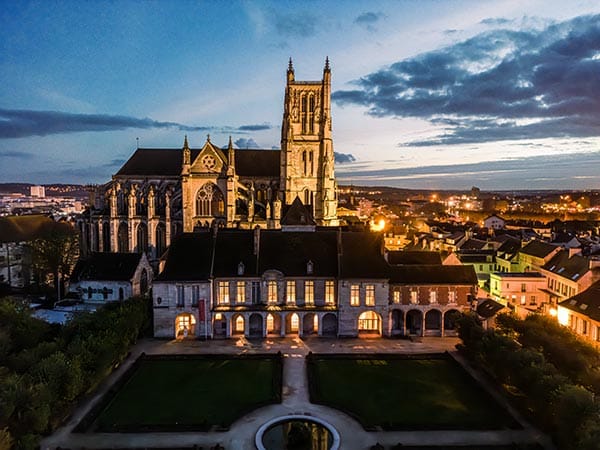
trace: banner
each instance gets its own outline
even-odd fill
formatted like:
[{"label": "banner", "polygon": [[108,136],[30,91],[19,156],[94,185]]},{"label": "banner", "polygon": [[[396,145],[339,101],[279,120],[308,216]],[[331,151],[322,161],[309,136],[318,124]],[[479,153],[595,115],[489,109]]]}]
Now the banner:
[{"label": "banner", "polygon": [[198,304],[199,312],[199,319],[200,321],[204,321],[205,320],[206,312],[206,300],[204,299],[200,299]]}]

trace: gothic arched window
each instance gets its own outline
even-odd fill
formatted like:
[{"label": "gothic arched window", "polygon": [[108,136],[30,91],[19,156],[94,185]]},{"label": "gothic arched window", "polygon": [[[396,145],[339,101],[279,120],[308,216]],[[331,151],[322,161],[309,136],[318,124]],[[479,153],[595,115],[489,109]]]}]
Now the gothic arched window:
[{"label": "gothic arched window", "polygon": [[301,98],[301,116],[302,128],[302,132],[304,135],[307,131],[307,98],[305,94],[303,94]]},{"label": "gothic arched window", "polygon": [[202,186],[200,190],[198,191],[196,199],[196,216],[208,216],[221,217],[225,215],[225,210],[224,197],[220,189],[213,183],[209,182]]},{"label": "gothic arched window", "polygon": [[308,130],[309,134],[313,134],[314,132],[314,114],[315,102],[314,95],[310,95],[309,99],[308,112]]}]

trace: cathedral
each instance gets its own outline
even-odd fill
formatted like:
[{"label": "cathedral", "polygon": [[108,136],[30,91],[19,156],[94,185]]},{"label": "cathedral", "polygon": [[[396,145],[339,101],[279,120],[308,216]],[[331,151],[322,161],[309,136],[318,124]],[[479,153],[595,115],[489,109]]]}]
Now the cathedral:
[{"label": "cathedral", "polygon": [[263,229],[280,229],[282,220],[293,204],[301,203],[311,216],[306,219],[319,226],[338,226],[337,199],[331,126],[331,72],[327,58],[320,81],[296,81],[291,58],[286,79],[280,150],[235,149],[230,138],[228,145],[220,147],[212,142],[209,135],[201,148],[191,148],[186,135],[182,148],[160,149],[139,147],[108,183],[95,189],[92,206],[80,223],[83,252],[146,252],[151,261],[157,261],[176,235],[209,227],[249,229],[259,227]]}]

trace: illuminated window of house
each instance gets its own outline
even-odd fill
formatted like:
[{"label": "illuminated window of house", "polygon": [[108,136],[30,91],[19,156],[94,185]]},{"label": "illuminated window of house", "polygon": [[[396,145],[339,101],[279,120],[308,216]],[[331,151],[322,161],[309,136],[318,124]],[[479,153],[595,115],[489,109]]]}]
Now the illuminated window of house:
[{"label": "illuminated window of house", "polygon": [[537,304],[536,297],[537,296],[531,296],[530,301],[530,305],[535,305]]},{"label": "illuminated window of house", "polygon": [[401,302],[401,293],[400,289],[394,289],[392,294],[393,298],[392,299],[393,303],[397,304]]},{"label": "illuminated window of house", "polygon": [[432,305],[433,304],[437,303],[437,291],[433,290],[431,290],[429,294],[429,301]]},{"label": "illuminated window of house", "polygon": [[277,298],[277,282],[275,281],[268,281],[267,286],[267,298],[268,304],[277,304],[278,299]]},{"label": "illuminated window of house", "polygon": [[451,303],[456,303],[457,299],[457,295],[456,291],[449,291],[448,296],[448,302]]},{"label": "illuminated window of house", "polygon": [[526,295],[522,295],[520,299],[520,301],[521,305],[525,305],[526,303]]},{"label": "illuminated window of house", "polygon": [[319,320],[317,315],[315,313],[313,321],[313,326],[314,330],[318,330],[319,324]]},{"label": "illuminated window of house", "polygon": [[411,290],[410,293],[410,302],[413,304],[417,304],[418,302],[418,292],[415,290]]},{"label": "illuminated window of house", "polygon": [[296,300],[296,282],[294,281],[287,281],[286,284],[286,303],[290,305],[294,305]]},{"label": "illuminated window of house", "polygon": [[325,304],[328,305],[334,305],[335,303],[335,285],[333,280],[327,280],[325,283]]},{"label": "illuminated window of house", "polygon": [[313,305],[314,303],[314,281],[305,281],[305,304],[308,305]]},{"label": "illuminated window of house", "polygon": [[365,305],[368,306],[374,306],[375,304],[375,286],[373,285],[368,285],[366,286],[365,295]]},{"label": "illuminated window of house", "polygon": [[290,321],[290,331],[293,332],[297,332],[299,329],[299,316],[295,313],[294,312],[291,316]]},{"label": "illuminated window of house", "polygon": [[359,306],[360,304],[360,294],[359,285],[351,285],[350,300],[350,305],[353,306]]},{"label": "illuminated window of house", "polygon": [[229,304],[229,283],[226,281],[220,281],[218,284],[218,303],[221,304]]},{"label": "illuminated window of house", "polygon": [[236,284],[236,303],[241,304],[245,303],[245,282],[243,281],[238,281]]},{"label": "illuminated window of house", "polygon": [[237,316],[236,320],[235,321],[235,332],[239,333],[243,333],[244,331],[244,320],[242,316]]}]

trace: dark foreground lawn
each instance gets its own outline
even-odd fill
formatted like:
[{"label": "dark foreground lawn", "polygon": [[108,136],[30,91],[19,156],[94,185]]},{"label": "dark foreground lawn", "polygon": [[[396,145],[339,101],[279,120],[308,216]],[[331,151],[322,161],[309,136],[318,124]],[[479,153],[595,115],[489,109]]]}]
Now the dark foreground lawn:
[{"label": "dark foreground lawn", "polygon": [[406,359],[383,357],[372,358],[312,356],[308,364],[311,401],[343,410],[357,418],[363,426],[369,428],[379,426],[389,430],[458,429],[498,429],[519,427],[513,418],[502,408],[453,360],[444,357],[424,359]]},{"label": "dark foreground lawn", "polygon": [[214,426],[227,427],[239,417],[260,406],[280,401],[281,387],[281,359],[277,357],[265,358],[233,359],[204,357],[184,359],[143,359],[127,380],[99,414],[91,428],[96,431],[105,432],[165,431],[186,430],[207,430]]}]

